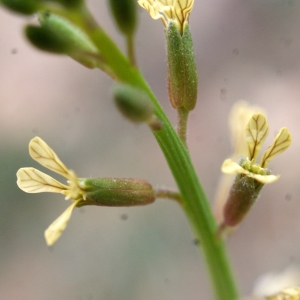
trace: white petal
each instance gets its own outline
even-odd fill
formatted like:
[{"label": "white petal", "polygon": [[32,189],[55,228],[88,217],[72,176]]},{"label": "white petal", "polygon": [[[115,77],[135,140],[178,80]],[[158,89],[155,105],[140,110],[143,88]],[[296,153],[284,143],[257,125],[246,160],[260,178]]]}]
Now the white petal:
[{"label": "white petal", "polygon": [[36,169],[32,168],[22,168],[18,170],[17,175],[18,180],[17,181],[19,188],[28,193],[34,193],[47,192],[60,193],[68,187],[64,185],[59,182],[46,174]]},{"label": "white petal", "polygon": [[38,162],[45,167],[67,178],[69,178],[68,170],[67,168],[61,161],[56,154],[41,138],[37,137],[35,137],[30,141],[29,146],[29,152],[32,158]]},{"label": "white petal", "polygon": [[255,179],[261,183],[265,184],[274,182],[278,180],[280,176],[281,175],[262,175],[251,173],[250,173],[251,174],[250,176]]},{"label": "white petal", "polygon": [[73,210],[77,204],[77,203],[82,200],[80,199],[73,203],[46,229],[44,235],[48,246],[52,246],[58,239],[61,235],[63,231],[64,231],[71,216]]}]

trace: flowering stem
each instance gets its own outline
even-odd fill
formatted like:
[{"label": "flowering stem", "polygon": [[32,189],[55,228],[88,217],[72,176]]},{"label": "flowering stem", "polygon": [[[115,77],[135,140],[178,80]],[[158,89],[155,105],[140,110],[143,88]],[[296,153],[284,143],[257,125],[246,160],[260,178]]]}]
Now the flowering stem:
[{"label": "flowering stem", "polygon": [[188,119],[189,111],[182,107],[177,109],[178,115],[178,125],[177,132],[179,137],[184,145],[187,147],[186,137],[187,127],[187,123]]},{"label": "flowering stem", "polygon": [[205,257],[215,294],[217,300],[234,300],[238,298],[237,288],[232,274],[230,265],[223,240],[216,237],[217,225],[213,216],[209,203],[198,178],[186,147],[178,136],[162,108],[141,74],[130,62],[113,42],[99,26],[90,26],[90,24],[95,24],[91,16],[85,10],[85,18],[82,23],[83,28],[99,50],[104,60],[109,66],[114,73],[118,81],[133,85],[148,94],[155,107],[155,114],[162,122],[163,126],[158,130],[150,128],[163,152],[174,177],[176,181],[182,197],[182,206],[194,230],[195,234],[198,238]]}]

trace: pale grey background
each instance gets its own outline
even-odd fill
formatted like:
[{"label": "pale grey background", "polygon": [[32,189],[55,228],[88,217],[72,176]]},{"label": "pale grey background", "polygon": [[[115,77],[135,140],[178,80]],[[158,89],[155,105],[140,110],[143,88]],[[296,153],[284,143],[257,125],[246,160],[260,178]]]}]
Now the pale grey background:
[{"label": "pale grey background", "polygon": [[[25,24],[36,19],[21,17],[0,8],[0,229],[0,298],[14,300],[63,300],[67,299],[82,300],[102,299],[117,300],[163,299],[176,300],[212,299],[204,264],[193,242],[193,236],[183,213],[176,204],[160,199],[154,205],[138,208],[87,208],[76,210],[63,236],[52,249],[47,249],[42,232],[68,205],[59,195],[38,194],[28,195],[17,189],[15,174],[19,167],[38,166],[28,155],[28,141],[37,134],[48,142],[67,166],[75,170],[79,176],[93,176],[139,177],[149,180],[155,187],[164,186],[176,187],[162,155],[146,125],[137,126],[127,122],[116,110],[110,98],[111,79],[99,71],[86,69],[69,58],[40,52],[27,43],[22,33]],[[230,254],[243,295],[251,293],[255,279],[260,275],[271,270],[280,270],[291,264],[300,263],[300,189],[299,136],[300,66],[300,5],[299,1],[251,0],[195,0],[195,7],[190,19],[199,72],[199,94],[198,103],[190,118],[188,138],[192,158],[208,196],[212,200],[219,179],[221,162],[231,154],[231,148],[227,123],[230,109],[237,100],[244,99],[265,109],[269,115],[270,135],[265,146],[269,144],[280,127],[288,126],[293,135],[293,145],[286,153],[276,158],[270,165],[275,174],[281,174],[280,181],[265,187],[258,202],[234,236],[228,241]],[[166,61],[163,26],[160,21],[151,20],[146,11],[139,9],[140,22],[137,34],[137,50],[138,62],[145,76],[175,125],[176,115],[168,102],[166,91]],[[124,49],[124,42],[111,21],[105,0],[87,2],[101,24]]]}]

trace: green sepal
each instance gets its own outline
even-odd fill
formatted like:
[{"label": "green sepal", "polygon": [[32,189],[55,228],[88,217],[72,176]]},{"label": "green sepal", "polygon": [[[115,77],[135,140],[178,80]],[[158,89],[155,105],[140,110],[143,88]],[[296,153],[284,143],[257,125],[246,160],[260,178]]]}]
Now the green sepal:
[{"label": "green sepal", "polygon": [[39,3],[41,2],[38,0],[0,0],[0,3],[7,7],[9,9],[15,12],[20,13],[26,15],[31,15],[38,11],[40,7]]},{"label": "green sepal", "polygon": [[119,84],[114,87],[113,91],[113,95],[116,105],[121,113],[127,118],[133,122],[139,123],[142,122],[147,122],[153,116],[154,112],[154,108],[153,104],[146,93],[132,86],[125,84]]},{"label": "green sepal", "polygon": [[132,206],[143,205],[152,203],[155,199],[154,192],[151,185],[146,181],[141,179],[127,178],[98,178],[96,179],[79,179],[79,184],[80,188],[84,191],[84,195],[85,201],[80,205],[88,205],[111,206]]},{"label": "green sepal", "polygon": [[169,95],[171,103],[174,108],[184,108],[189,111],[193,110],[196,104],[198,88],[198,79],[195,56],[193,47],[193,43],[188,23],[186,22],[182,36],[175,22],[170,21],[166,30],[168,64],[168,85]]},{"label": "green sepal", "polygon": [[136,27],[137,19],[137,8],[136,1],[134,0],[109,0],[109,2],[112,14],[115,20],[119,30],[124,34],[127,35],[131,36],[134,32]]},{"label": "green sepal", "polygon": [[224,207],[224,223],[228,226],[235,226],[239,224],[244,218],[249,211],[256,200],[264,184],[259,182],[254,179],[243,174],[237,174],[235,178],[234,182],[232,186],[226,203]]}]

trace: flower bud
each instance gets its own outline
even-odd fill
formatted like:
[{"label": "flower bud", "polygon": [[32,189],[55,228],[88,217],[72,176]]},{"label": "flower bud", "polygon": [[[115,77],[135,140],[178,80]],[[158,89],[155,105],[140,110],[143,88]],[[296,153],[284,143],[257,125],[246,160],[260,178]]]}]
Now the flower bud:
[{"label": "flower bud", "polygon": [[175,21],[170,21],[166,29],[167,48],[168,60],[168,87],[170,100],[172,105],[175,109],[180,108],[184,108],[189,111],[193,110],[196,104],[198,85],[198,79],[192,39],[188,24],[186,21],[182,35]]},{"label": "flower bud", "polygon": [[[62,50],[61,52],[57,51],[57,53],[65,53],[80,63],[89,68],[102,67],[98,64],[102,62],[99,59],[101,58],[96,47],[82,30],[68,20],[60,16],[48,12],[44,12],[39,15],[39,21],[43,30],[51,33],[50,39],[52,38],[55,48],[55,43],[64,47],[57,50]],[[54,52],[56,51],[51,51],[51,45],[47,45],[50,43],[51,39],[48,42],[46,34],[46,46],[44,50]],[[43,37],[40,38],[43,40]],[[98,60],[95,59],[98,57]]]},{"label": "flower bud", "polygon": [[52,30],[49,28],[45,27],[41,27],[33,25],[28,25],[25,29],[25,33],[30,42],[35,46],[41,50],[48,51],[54,53],[59,53],[63,54],[67,53],[70,49],[70,47],[66,41],[64,40]]},{"label": "flower bud", "polygon": [[84,194],[84,201],[80,202],[78,206],[88,205],[111,206],[132,206],[143,205],[152,203],[155,199],[154,192],[151,185],[146,181],[141,179],[127,178],[98,178],[96,179],[79,179],[78,182],[79,186]]},{"label": "flower bud", "polygon": [[9,9],[15,12],[20,13],[26,15],[30,15],[35,13],[39,8],[39,1],[37,0],[0,0],[0,3],[7,7]]},{"label": "flower bud", "polygon": [[111,10],[112,13],[117,24],[119,30],[124,34],[129,36],[133,34],[135,30],[137,21],[137,12],[136,1],[134,0],[110,0],[109,2]]},{"label": "flower bud", "polygon": [[64,6],[64,7],[69,8],[75,8],[79,6],[81,3],[82,5],[83,0],[52,0],[53,2],[57,2]]},{"label": "flower bud", "polygon": [[153,104],[147,95],[142,91],[132,86],[124,84],[119,84],[114,87],[113,94],[114,99],[117,106],[121,113],[130,120],[135,123],[146,122],[150,120],[154,112],[154,108]]}]

